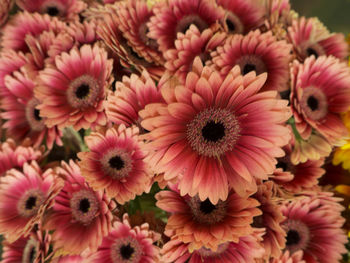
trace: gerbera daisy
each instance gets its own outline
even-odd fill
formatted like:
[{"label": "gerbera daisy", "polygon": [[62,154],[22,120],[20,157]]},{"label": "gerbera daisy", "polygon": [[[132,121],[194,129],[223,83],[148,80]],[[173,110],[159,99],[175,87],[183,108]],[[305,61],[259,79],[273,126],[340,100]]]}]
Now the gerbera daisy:
[{"label": "gerbera daisy", "polygon": [[222,20],[224,27],[229,33],[236,34],[244,34],[249,32],[250,30],[258,28],[263,23],[264,13],[264,6],[260,2],[252,0],[218,0],[217,3],[224,8],[225,12],[225,16]]},{"label": "gerbera daisy", "polygon": [[178,37],[175,41],[175,49],[170,49],[165,52],[164,56],[166,60],[165,67],[171,74],[175,74],[181,81],[185,80],[188,72],[191,71],[192,65],[195,57],[199,56],[204,64],[210,64],[212,59],[211,54],[217,47],[223,44],[227,36],[227,34],[223,32],[216,32],[212,29],[206,29],[201,33],[198,28],[194,25],[190,25],[189,29],[187,30],[185,34],[181,33],[178,33]]},{"label": "gerbera daisy", "polygon": [[111,201],[102,191],[93,191],[85,181],[81,175],[79,166],[71,160],[69,164],[62,162],[60,167],[57,168],[56,172],[65,179],[64,187],[55,199],[55,204],[49,212],[44,224],[44,228],[50,230],[54,230],[52,236],[56,247],[61,248],[66,252],[74,254],[79,254],[88,247],[93,251],[101,244],[103,237],[107,235],[112,226],[111,222],[113,218],[112,211],[115,207],[115,203]]},{"label": "gerbera daisy", "polygon": [[140,130],[134,126],[127,128],[122,124],[117,128],[110,128],[104,133],[93,132],[85,138],[86,143],[90,151],[78,153],[82,174],[94,190],[105,189],[108,196],[116,199],[118,203],[122,204],[130,200],[134,199],[136,195],[142,194],[145,190],[149,188],[151,177],[147,163],[144,161],[146,154],[142,149],[143,143],[138,134]]},{"label": "gerbera daisy", "polygon": [[0,176],[2,176],[9,170],[13,168],[20,169],[20,171],[25,163],[30,161],[35,160],[39,161],[42,156],[42,151],[33,148],[28,140],[25,140],[22,145],[17,146],[13,139],[7,139],[6,141],[0,144]]},{"label": "gerbera daisy", "polygon": [[292,145],[288,145],[283,148],[286,153],[285,157],[277,158],[278,162],[276,166],[276,169],[272,177],[273,180],[287,190],[295,193],[310,189],[314,186],[318,184],[318,180],[325,172],[325,170],[321,168],[324,163],[324,157],[317,160],[307,160],[306,162],[295,164],[292,163],[291,159],[292,149]]},{"label": "gerbera daisy", "polygon": [[0,29],[6,22],[8,17],[14,3],[14,0],[3,0],[1,1],[0,10]]},{"label": "gerbera daisy", "polygon": [[222,8],[218,6],[214,0],[170,0],[168,1],[161,2],[153,7],[153,12],[155,15],[151,17],[148,26],[150,31],[147,36],[158,41],[159,48],[162,52],[175,47],[175,41],[178,32],[185,33],[192,23],[201,31],[211,26],[224,17],[224,12]]},{"label": "gerbera daisy", "polygon": [[258,30],[252,32],[245,36],[237,34],[229,37],[223,46],[218,47],[216,52],[213,52],[213,61],[224,77],[235,65],[239,65],[242,73],[244,75],[254,70],[258,74],[267,73],[267,80],[262,90],[274,90],[283,91],[288,89],[289,71],[289,63],[292,59],[291,54],[291,45],[286,42],[285,40],[277,41],[270,31],[262,33]]},{"label": "gerbera daisy", "polygon": [[39,229],[39,230],[33,232],[27,237],[21,237],[13,243],[10,243],[6,240],[3,241],[2,263],[12,263],[23,262],[27,263],[34,262],[46,262],[52,256],[52,252],[50,252],[50,247],[51,237],[48,233],[43,231]]},{"label": "gerbera daisy", "polygon": [[252,197],[256,199],[260,204],[259,208],[262,212],[262,215],[254,218],[253,226],[257,228],[264,228],[262,237],[262,244],[265,250],[265,254],[264,255],[267,259],[271,257],[275,258],[279,257],[285,245],[285,231],[281,228],[280,224],[284,219],[280,210],[279,206],[277,202],[277,198],[273,196],[273,182],[266,182],[259,185],[258,190]]},{"label": "gerbera daisy", "polygon": [[7,172],[5,176],[0,178],[0,233],[4,235],[9,242],[15,241],[23,235],[27,236],[32,229],[34,225],[40,221],[44,212],[52,205],[53,198],[57,195],[61,188],[63,182],[59,178],[58,179],[50,168],[43,173],[36,162],[32,160],[31,164],[25,163],[23,167],[23,173],[14,169]]},{"label": "gerbera daisy", "polygon": [[30,52],[26,54],[28,58],[28,63],[24,67],[30,74],[31,72],[32,79],[35,79],[38,71],[44,69],[46,61],[48,56],[48,52],[50,47],[54,42],[57,36],[51,31],[45,31],[39,35],[39,36],[35,37],[29,34],[25,36],[25,41],[28,48]]},{"label": "gerbera daisy", "polygon": [[90,261],[86,258],[80,255],[65,255],[67,256],[63,256],[56,258],[55,258],[50,262],[55,263],[86,263]]},{"label": "gerbera daisy", "polygon": [[230,191],[226,200],[214,204],[208,199],[201,201],[198,196],[191,197],[187,195],[183,197],[180,196],[180,192],[176,185],[169,186],[173,191],[162,191],[156,194],[157,206],[171,214],[167,222],[165,234],[170,233],[170,238],[186,243],[190,243],[189,248],[191,251],[203,247],[216,251],[220,244],[227,242],[239,243],[239,238],[251,234],[254,230],[250,225],[253,221],[253,217],[262,214],[258,208],[259,202],[252,198],[243,198],[232,191]]},{"label": "gerbera daisy", "polygon": [[160,65],[164,65],[164,59],[162,53],[158,49],[158,45],[156,40],[150,39],[147,35],[149,31],[147,24],[151,16],[153,16],[153,10],[147,7],[146,1],[140,0],[129,0],[127,1],[121,2],[121,4],[117,6],[116,11],[119,25],[119,29],[122,31],[123,35],[133,50],[138,53],[140,57],[144,58],[146,61]]},{"label": "gerbera daisy", "polygon": [[290,156],[292,164],[296,165],[296,164],[305,162],[308,160],[318,160],[321,158],[329,156],[332,151],[332,146],[326,138],[316,132],[317,133],[312,133],[308,139],[304,140],[300,137],[296,139],[293,147],[293,151]]},{"label": "gerbera daisy", "polygon": [[6,98],[8,94],[8,90],[5,86],[5,76],[10,75],[14,72],[18,70],[28,62],[28,61],[25,55],[21,52],[17,52],[13,50],[5,50],[0,53],[0,99]]},{"label": "gerbera daisy", "polygon": [[319,194],[313,194],[302,198],[298,198],[285,204],[281,209],[283,214],[286,218],[282,225],[287,233],[286,242],[286,249],[292,254],[299,250],[304,251],[303,259],[307,262],[317,262],[322,263],[337,262],[342,258],[341,254],[347,251],[344,246],[347,242],[347,237],[345,233],[341,228],[345,221],[341,216],[341,212],[344,208],[336,202],[340,200],[326,194],[321,193]]},{"label": "gerbera daisy", "polygon": [[189,194],[193,196],[197,194],[202,202],[208,198],[214,205],[220,200],[227,200],[229,185],[240,195],[244,195],[251,190],[256,191],[255,175],[262,179],[267,179],[267,174],[272,174],[276,163],[275,157],[282,157],[285,153],[279,148],[288,143],[290,137],[288,128],[282,125],[290,116],[286,101],[276,99],[276,91],[258,93],[266,81],[266,73],[256,77],[254,71],[242,77],[238,66],[233,68],[224,79],[219,73],[208,67],[203,67],[199,57],[194,62],[192,70],[187,76],[185,84],[172,87],[164,87],[162,94],[166,103],[150,104],[139,114],[143,120],[141,124],[147,130],[151,132],[141,135],[149,141],[146,148],[151,150],[149,164],[159,173],[165,173],[165,180],[176,178],[180,179],[179,187],[182,195]]},{"label": "gerbera daisy", "polygon": [[52,18],[47,15],[43,15],[36,13],[30,14],[32,13],[24,12],[20,12],[13,16],[10,20],[2,30],[2,35],[0,43],[3,49],[12,49],[15,51],[20,51],[27,52],[29,51],[28,47],[25,42],[25,37],[29,34],[35,37],[39,35],[43,32],[52,30],[56,34],[61,31],[65,29],[66,25],[60,21],[56,18]]},{"label": "gerbera daisy", "polygon": [[270,260],[270,263],[305,263],[307,262],[303,260],[303,251],[299,251],[292,254],[291,254],[288,250],[284,252],[279,258]]},{"label": "gerbera daisy", "polygon": [[27,136],[32,140],[34,147],[39,146],[45,139],[46,145],[50,150],[52,148],[55,141],[57,145],[62,145],[61,137],[62,133],[58,131],[57,127],[47,128],[44,123],[44,119],[40,117],[40,113],[36,106],[40,103],[34,96],[33,92],[35,85],[33,81],[19,72],[15,72],[14,77],[8,76],[6,78],[6,87],[9,92],[6,98],[1,103],[1,107],[4,112],[1,113],[1,117],[8,121],[2,126],[7,129],[6,133],[8,137],[12,137],[18,140],[23,141]]},{"label": "gerbera daisy", "polygon": [[304,65],[295,60],[291,70],[292,88],[290,97],[292,109],[295,121],[295,126],[298,132],[303,139],[310,138],[313,128],[332,143],[341,138],[348,135],[347,129],[342,122],[340,114],[347,111],[350,106],[350,69],[345,63],[341,63],[337,58],[322,56],[316,59],[314,56],[305,60]]},{"label": "gerbera daisy", "polygon": [[158,79],[163,74],[164,68],[153,63],[149,62],[142,56],[148,53],[138,53],[134,48],[132,44],[129,40],[124,37],[125,32],[121,31],[119,27],[121,23],[118,23],[119,19],[117,10],[122,9],[123,3],[119,2],[111,6],[112,5],[108,5],[104,8],[99,11],[99,12],[103,17],[99,23],[97,34],[103,39],[105,44],[114,52],[116,53],[120,62],[124,67],[129,68],[134,67],[137,71],[142,72],[146,68],[153,78]]},{"label": "gerbera daisy", "polygon": [[140,76],[133,74],[129,77],[123,76],[122,82],[116,82],[115,87],[116,91],[108,93],[107,101],[105,104],[106,114],[109,121],[118,124],[124,124],[128,126],[135,124],[141,128],[140,124],[141,120],[138,114],[140,110],[144,110],[145,106],[151,103],[164,102],[160,92],[155,83],[151,78],[145,69]]},{"label": "gerbera daisy", "polygon": [[181,263],[185,262],[192,263],[231,263],[235,262],[244,263],[256,263],[255,259],[262,257],[264,253],[264,250],[259,244],[256,237],[252,236],[245,236],[241,237],[237,243],[231,242],[227,242],[219,245],[218,249],[214,251],[203,247],[190,253],[188,247],[189,245],[177,240],[172,240],[166,243],[163,247],[161,252],[162,254],[162,262],[169,263]]},{"label": "gerbera daisy", "polygon": [[122,222],[114,222],[113,228],[103,240],[96,253],[91,258],[90,263],[117,263],[121,262],[136,263],[156,263],[160,262],[159,257],[159,248],[152,244],[159,239],[159,235],[155,235],[152,230],[150,231],[147,223],[131,228],[129,223],[127,214],[124,214]]},{"label": "gerbera daisy", "polygon": [[294,20],[298,18],[298,14],[293,10],[291,10],[290,0],[269,0],[265,2],[266,5],[267,17],[264,22],[264,26],[269,30],[271,30],[278,40],[286,39],[287,33],[287,28],[291,25]]},{"label": "gerbera daisy", "polygon": [[314,55],[316,58],[323,55],[332,55],[341,59],[345,59],[348,55],[348,47],[344,35],[340,33],[336,34],[330,34],[323,24],[316,18],[310,18],[300,17],[302,18],[293,20],[292,26],[288,28],[288,37],[290,41],[293,45],[294,50],[297,56],[300,61],[304,61],[308,56]]},{"label": "gerbera daisy", "polygon": [[54,65],[55,61],[55,57],[59,55],[64,52],[69,52],[74,46],[78,48],[85,44],[92,44],[96,42],[99,38],[96,33],[97,27],[97,23],[94,21],[85,21],[82,23],[76,21],[69,24],[66,31],[61,32],[53,41],[49,48],[48,53],[49,57],[46,62]]},{"label": "gerbera daisy", "polygon": [[79,19],[78,14],[87,8],[87,4],[80,0],[16,0],[17,5],[22,9],[32,13],[36,12],[44,14],[48,14],[49,16],[56,17],[66,20],[70,20]]},{"label": "gerbera daisy", "polygon": [[68,53],[63,53],[55,58],[55,67],[46,67],[39,75],[39,85],[34,88],[35,95],[41,103],[37,107],[40,112],[40,117],[45,118],[45,124],[50,128],[57,125],[60,129],[71,125],[77,130],[82,128],[86,129],[96,125],[106,125],[106,120],[103,105],[107,89],[112,84],[111,70],[112,72],[112,61],[107,59],[107,54],[105,50],[100,48],[96,44],[92,47],[89,45],[84,45],[80,49],[74,48]]}]

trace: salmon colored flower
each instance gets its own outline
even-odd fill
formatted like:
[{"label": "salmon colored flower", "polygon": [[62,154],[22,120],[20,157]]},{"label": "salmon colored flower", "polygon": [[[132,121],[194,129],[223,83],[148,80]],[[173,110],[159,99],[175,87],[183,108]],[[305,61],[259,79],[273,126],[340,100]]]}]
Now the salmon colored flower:
[{"label": "salmon colored flower", "polygon": [[40,117],[40,111],[36,107],[40,102],[34,96],[34,92],[35,82],[30,79],[30,78],[19,72],[16,72],[12,75],[15,77],[7,76],[5,79],[5,86],[8,91],[8,95],[1,102],[0,106],[3,111],[0,116],[7,121],[2,126],[7,129],[6,132],[7,136],[14,138],[19,141],[23,141],[25,138],[29,137],[33,143],[34,148],[38,146],[45,140],[46,145],[50,150],[55,142],[58,145],[62,145],[61,137],[62,133],[55,126],[51,128],[47,128],[44,123],[44,119]]},{"label": "salmon colored flower", "polygon": [[150,231],[147,223],[131,228],[127,214],[124,214],[122,222],[114,222],[113,228],[103,240],[97,251],[91,258],[90,263],[115,263],[119,262],[138,263],[159,263],[160,261],[159,248],[152,244],[159,239],[160,235],[155,234],[153,231]]},{"label": "salmon colored flower", "polygon": [[98,46],[83,45],[80,49],[74,48],[68,53],[63,53],[55,58],[55,67],[46,67],[39,75],[39,84],[35,88],[34,93],[41,103],[36,107],[40,112],[40,117],[45,118],[45,123],[49,128],[56,126],[61,129],[71,125],[77,130],[82,128],[87,129],[94,126],[106,124],[106,118],[103,105],[107,90],[112,82],[111,72],[112,70],[112,61],[107,59],[107,55],[106,51]]},{"label": "salmon colored flower", "polygon": [[220,72],[224,77],[235,65],[239,65],[240,68],[243,75],[253,71],[258,75],[266,72],[268,77],[263,89],[264,90],[274,90],[283,91],[289,88],[288,86],[289,74],[289,64],[292,60],[291,53],[291,45],[284,40],[277,41],[276,37],[272,35],[271,31],[262,34],[259,30],[251,31],[247,36],[239,35],[239,34],[231,36],[226,40],[225,44],[217,48],[217,51],[212,54],[214,63],[220,71]]},{"label": "salmon colored flower", "polygon": [[48,230],[54,230],[52,237],[57,248],[63,249],[63,251],[74,254],[79,254],[89,247],[91,251],[95,251],[102,241],[103,237],[107,235],[112,226],[112,211],[116,205],[107,197],[103,191],[93,191],[89,186],[81,175],[79,166],[71,160],[69,164],[62,162],[60,167],[56,169],[57,174],[65,179],[64,186],[59,194],[56,196],[54,205],[48,214],[43,227]]},{"label": "salmon colored flower", "polygon": [[215,205],[208,199],[201,201],[198,196],[191,197],[187,195],[182,198],[176,184],[171,187],[172,191],[162,191],[156,194],[157,206],[171,214],[167,222],[165,233],[170,236],[173,240],[178,240],[185,243],[189,243],[189,247],[190,251],[201,249],[203,247],[215,251],[220,248],[220,244],[228,242],[233,242],[238,243],[240,238],[253,233],[253,229],[250,225],[253,221],[253,217],[261,214],[260,210],[256,207],[259,205],[258,201],[252,198],[244,198],[240,197],[235,193],[231,191],[225,201],[220,201]]},{"label": "salmon colored flower", "polygon": [[90,151],[77,153],[80,160],[81,172],[93,189],[98,190],[105,190],[108,196],[116,199],[118,203],[122,204],[135,198],[136,195],[140,195],[150,187],[151,175],[148,165],[144,160],[147,155],[143,149],[143,143],[138,134],[139,132],[138,128],[133,126],[128,128],[121,124],[118,128],[110,128],[104,133],[93,132],[88,136],[84,138]]},{"label": "salmon colored flower", "polygon": [[300,61],[304,61],[308,57],[314,55],[316,58],[324,55],[328,56],[332,55],[342,60],[344,60],[348,55],[348,47],[343,34],[339,33],[335,34],[331,34],[321,22],[316,18],[309,18],[301,17],[301,18],[293,20],[292,26],[288,28],[288,37],[292,44],[295,52],[297,56]]},{"label": "salmon colored flower", "polygon": [[25,163],[23,167],[23,173],[14,169],[7,172],[6,175],[0,178],[0,233],[6,237],[9,242],[14,242],[22,236],[26,237],[37,223],[41,222],[44,211],[53,205],[53,200],[62,187],[63,182],[53,173],[52,168],[42,172],[36,161],[32,161],[31,164]]},{"label": "salmon colored flower", "polygon": [[198,195],[202,202],[208,198],[214,205],[220,200],[226,200],[230,186],[241,196],[251,191],[256,191],[256,185],[255,178],[267,179],[267,174],[272,174],[276,163],[275,157],[282,157],[284,153],[281,148],[286,144],[290,138],[289,131],[283,124],[290,116],[286,101],[276,99],[276,91],[258,93],[266,81],[266,74],[256,76],[253,72],[242,76],[238,67],[233,68],[224,79],[218,72],[214,71],[208,67],[203,67],[198,57],[194,63],[192,71],[188,74],[185,84],[172,87],[168,86],[161,90],[166,103],[150,104],[138,114],[144,119],[141,124],[149,133],[142,135],[148,142],[146,146],[150,153],[149,162],[153,169],[159,174],[163,173],[166,180],[178,179],[182,196],[188,194],[192,196]]},{"label": "salmon colored flower", "polygon": [[211,250],[203,247],[190,253],[188,247],[189,245],[176,240],[172,240],[168,242],[163,246],[162,251],[162,258],[163,262],[168,263],[180,263],[184,262],[193,263],[230,263],[234,262],[245,263],[255,263],[258,258],[262,257],[264,250],[259,244],[256,237],[251,235],[252,236],[247,236],[241,237],[237,243],[231,242],[227,242],[220,245],[216,251]]},{"label": "salmon colored flower", "polygon": [[350,106],[350,69],[345,63],[341,63],[337,58],[322,56],[318,58],[312,57],[306,59],[303,65],[295,60],[291,70],[292,88],[290,97],[293,114],[297,131],[304,140],[309,138],[313,130],[315,130],[322,135],[331,143],[332,143],[348,135],[347,127],[342,122],[340,114],[346,112]]},{"label": "salmon colored flower", "polygon": [[171,0],[162,2],[161,2],[153,7],[153,11],[155,15],[151,17],[148,26],[150,31],[148,35],[152,39],[156,40],[159,45],[159,49],[163,52],[171,48],[175,48],[175,40],[179,32],[184,34],[192,23],[202,32],[204,29],[208,28],[224,17],[224,12],[222,8],[218,6],[214,0]]},{"label": "salmon colored flower", "polygon": [[307,196],[298,198],[286,203],[282,208],[283,214],[286,218],[282,225],[287,233],[286,242],[286,249],[292,254],[300,250],[304,252],[303,259],[307,262],[318,262],[322,263],[337,262],[342,258],[342,254],[346,252],[345,245],[347,242],[347,237],[344,230],[340,229],[346,220],[341,216],[341,211],[345,209],[338,203],[340,200],[327,193],[323,193],[317,194],[313,193]]}]

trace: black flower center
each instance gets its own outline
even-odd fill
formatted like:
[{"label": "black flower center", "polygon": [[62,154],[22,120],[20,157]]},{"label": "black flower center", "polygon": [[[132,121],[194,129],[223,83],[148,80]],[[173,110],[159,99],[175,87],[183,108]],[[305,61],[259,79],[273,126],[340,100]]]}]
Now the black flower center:
[{"label": "black flower center", "polygon": [[226,23],[229,30],[230,31],[235,31],[236,27],[234,23],[229,19],[226,19]]},{"label": "black flower center", "polygon": [[204,213],[205,214],[209,214],[216,209],[216,206],[211,203],[208,198],[206,200],[201,202],[200,205],[200,211]]},{"label": "black flower center", "polygon": [[287,239],[286,244],[287,246],[294,245],[298,244],[300,240],[300,238],[299,233],[295,230],[289,230],[287,234],[286,241]]},{"label": "black flower center", "polygon": [[31,196],[26,200],[25,207],[27,210],[31,210],[35,207],[37,198],[35,196]]},{"label": "black flower center", "polygon": [[112,157],[109,161],[110,166],[115,169],[119,170],[123,168],[124,166],[124,161],[120,158],[121,157],[117,155],[117,156]]},{"label": "black flower center", "polygon": [[131,258],[134,252],[135,251],[133,247],[130,246],[130,242],[128,245],[125,245],[121,246],[120,251],[120,253],[123,259],[127,260]]},{"label": "black flower center", "polygon": [[80,201],[79,206],[79,210],[84,213],[87,213],[89,211],[90,207],[90,201],[86,198],[84,198]]},{"label": "black flower center", "polygon": [[317,110],[319,105],[318,101],[314,96],[310,96],[307,101],[307,104],[309,108],[313,111]]},{"label": "black flower center", "polygon": [[282,168],[283,171],[286,171],[288,167],[288,164],[286,162],[282,161],[278,161],[277,166],[276,164],[276,168]]},{"label": "black flower center", "polygon": [[34,109],[34,116],[35,120],[40,121],[43,119],[40,117],[40,111],[38,109]]},{"label": "black flower center", "polygon": [[75,93],[77,97],[77,98],[82,99],[83,99],[89,94],[90,90],[90,89],[89,85],[88,85],[84,83],[85,84],[80,85],[77,89]]},{"label": "black flower center", "polygon": [[245,65],[243,69],[243,74],[245,75],[252,71],[256,71],[256,66],[253,64],[249,64],[249,63]]},{"label": "black flower center", "polygon": [[51,16],[56,16],[60,13],[59,12],[58,8],[54,6],[51,6],[47,8],[47,14]]},{"label": "black flower center", "polygon": [[202,136],[203,136],[205,140],[212,142],[216,142],[223,138],[225,135],[225,129],[224,125],[220,122],[216,122],[211,120],[202,128]]},{"label": "black flower center", "polygon": [[314,55],[316,59],[317,58],[318,58],[319,55],[318,54],[313,48],[307,48],[307,50],[306,51],[308,56]]}]

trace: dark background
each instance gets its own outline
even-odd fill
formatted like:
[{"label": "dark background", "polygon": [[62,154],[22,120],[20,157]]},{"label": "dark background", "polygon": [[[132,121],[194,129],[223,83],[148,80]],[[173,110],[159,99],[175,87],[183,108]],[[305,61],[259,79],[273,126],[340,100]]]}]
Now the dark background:
[{"label": "dark background", "polygon": [[291,5],[294,10],[298,12],[300,16],[304,16],[308,17],[317,16],[324,25],[332,32],[341,32],[346,34],[350,34],[350,0],[290,0]]}]

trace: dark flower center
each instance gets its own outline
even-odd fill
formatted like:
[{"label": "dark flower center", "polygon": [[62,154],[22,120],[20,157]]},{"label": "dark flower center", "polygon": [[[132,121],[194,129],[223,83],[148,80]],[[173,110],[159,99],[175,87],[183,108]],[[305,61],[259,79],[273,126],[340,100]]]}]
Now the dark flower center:
[{"label": "dark flower center", "polygon": [[312,48],[307,48],[307,50],[306,51],[308,56],[314,55],[316,59],[317,57],[318,59],[318,53]]},{"label": "dark flower center", "polygon": [[89,85],[85,84],[81,84],[77,89],[75,93],[77,97],[77,98],[82,99],[83,99],[89,94],[90,90],[90,89]]},{"label": "dark flower center", "polygon": [[225,129],[224,125],[220,122],[216,122],[211,120],[212,121],[207,122],[207,123],[202,129],[202,136],[203,136],[205,140],[212,142],[216,142],[223,138],[225,135]]},{"label": "dark flower center", "polygon": [[307,101],[307,104],[312,111],[313,111],[317,110],[319,105],[317,104],[319,104],[317,99],[313,96],[310,96]]},{"label": "dark flower center", "polygon": [[135,251],[133,247],[130,246],[130,242],[128,245],[125,245],[121,246],[120,251],[120,253],[123,259],[127,260],[131,258],[134,252]]},{"label": "dark flower center", "polygon": [[209,214],[216,209],[216,206],[211,203],[208,198],[206,200],[201,202],[200,205],[200,211],[204,213],[205,214]]},{"label": "dark flower center", "polygon": [[252,64],[249,64],[249,63],[245,65],[243,69],[243,74],[245,75],[252,71],[256,71],[256,66]]},{"label": "dark flower center", "polygon": [[35,207],[37,198],[35,196],[31,196],[26,200],[25,207],[27,210],[31,210]]},{"label": "dark flower center", "polygon": [[226,19],[226,23],[229,30],[230,31],[235,31],[236,27],[234,23],[229,19]]},{"label": "dark flower center", "polygon": [[90,207],[90,201],[86,198],[85,198],[81,200],[79,204],[79,210],[84,213],[87,213],[89,211]]},{"label": "dark flower center", "polygon": [[51,16],[57,16],[59,13],[59,11],[57,7],[51,6],[47,8],[47,14]]},{"label": "dark flower center", "polygon": [[287,246],[294,245],[298,244],[300,240],[300,238],[299,233],[295,230],[289,230],[287,234],[286,241],[287,239],[286,244]]},{"label": "dark flower center", "polygon": [[115,169],[119,170],[123,168],[124,166],[124,161],[120,158],[121,157],[117,155],[117,156],[112,157],[109,161],[110,166]]},{"label": "dark flower center", "polygon": [[37,121],[41,121],[42,119],[40,116],[40,111],[38,109],[34,109],[34,117]]}]

